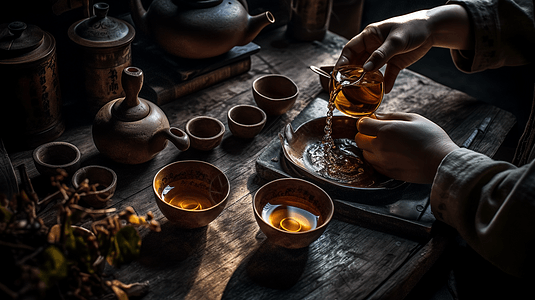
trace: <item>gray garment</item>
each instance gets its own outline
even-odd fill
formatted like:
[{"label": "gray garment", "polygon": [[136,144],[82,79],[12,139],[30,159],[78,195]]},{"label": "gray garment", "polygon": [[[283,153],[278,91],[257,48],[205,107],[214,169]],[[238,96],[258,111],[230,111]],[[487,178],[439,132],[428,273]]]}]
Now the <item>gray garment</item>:
[{"label": "gray garment", "polygon": [[[495,161],[482,154],[466,149],[455,150],[444,158],[436,174],[431,193],[431,207],[436,218],[454,227],[470,246],[483,257],[507,273],[521,277],[534,277],[535,259],[535,165],[533,153],[534,122],[529,122],[522,138],[519,156],[524,156],[518,167],[510,163]],[[535,60],[535,30],[534,1],[491,0],[479,1],[448,1],[463,5],[469,13],[472,22],[475,45],[475,51],[451,51],[454,62],[460,70],[470,73],[503,66],[525,64]],[[535,115],[532,110],[531,121]]]}]

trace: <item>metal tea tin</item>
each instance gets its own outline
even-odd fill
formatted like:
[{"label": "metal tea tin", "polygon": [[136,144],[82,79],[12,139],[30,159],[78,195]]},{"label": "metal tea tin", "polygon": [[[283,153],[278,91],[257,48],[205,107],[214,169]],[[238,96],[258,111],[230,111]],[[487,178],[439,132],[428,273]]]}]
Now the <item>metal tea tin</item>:
[{"label": "metal tea tin", "polygon": [[131,65],[131,43],[135,35],[133,26],[121,20],[108,16],[109,5],[105,3],[97,3],[93,5],[94,16],[84,19],[72,24],[68,30],[68,37],[76,44],[81,55],[77,56],[83,70],[81,96],[85,99],[91,113],[96,113],[102,106],[110,101],[120,97],[124,97],[124,92],[120,83],[123,69]]},{"label": "metal tea tin", "polygon": [[8,149],[32,148],[57,138],[66,130],[62,117],[62,105],[56,53],[56,42],[52,35],[36,26],[18,21],[0,25],[0,72],[1,76],[0,85],[0,136]]}]

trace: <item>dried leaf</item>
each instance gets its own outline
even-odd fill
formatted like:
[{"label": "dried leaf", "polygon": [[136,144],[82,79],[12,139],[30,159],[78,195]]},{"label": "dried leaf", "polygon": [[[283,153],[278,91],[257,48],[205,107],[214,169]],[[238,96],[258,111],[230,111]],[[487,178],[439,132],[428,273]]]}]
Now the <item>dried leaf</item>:
[{"label": "dried leaf", "polygon": [[39,277],[48,287],[52,286],[57,282],[62,279],[66,277],[68,273],[68,264],[66,259],[62,252],[58,248],[54,246],[49,246],[44,250],[43,255],[43,262],[41,266],[40,271]]},{"label": "dried leaf", "polygon": [[107,260],[111,265],[118,266],[131,261],[139,257],[141,245],[141,238],[138,232],[134,227],[130,226],[126,226],[121,229],[114,237],[109,249]]}]

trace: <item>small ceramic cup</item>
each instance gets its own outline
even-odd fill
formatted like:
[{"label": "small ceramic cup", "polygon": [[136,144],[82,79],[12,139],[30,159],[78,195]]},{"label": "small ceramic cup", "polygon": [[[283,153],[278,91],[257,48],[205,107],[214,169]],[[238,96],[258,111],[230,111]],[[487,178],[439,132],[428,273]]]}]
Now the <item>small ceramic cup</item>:
[{"label": "small ceramic cup", "polygon": [[299,89],[295,82],[288,77],[280,74],[268,74],[256,79],[253,83],[252,87],[253,97],[257,105],[268,115],[273,115],[275,116],[283,114],[293,107],[299,94]]},{"label": "small ceramic cup", "polygon": [[36,168],[41,175],[46,176],[53,176],[58,175],[57,169],[62,169],[67,172],[68,176],[72,176],[80,166],[81,158],[81,153],[75,145],[65,142],[49,142],[51,143],[46,143],[36,148],[33,152],[33,160]]},{"label": "small ceramic cup", "polygon": [[199,116],[189,120],[185,126],[185,130],[189,137],[190,141],[190,146],[198,150],[207,151],[212,149],[218,146],[221,142],[225,131],[225,127],[223,123],[217,119],[212,117],[206,116]]},{"label": "small ceramic cup", "polygon": [[226,205],[230,191],[230,183],[227,177],[223,172],[213,165],[202,161],[192,160],[186,160],[169,164],[158,171],[153,180],[153,190],[156,202],[160,210],[167,219],[171,222],[182,228],[197,228],[206,226],[220,215]]},{"label": "small ceramic cup", "polygon": [[333,216],[334,212],[334,203],[328,194],[321,188],[305,180],[296,178],[284,178],[269,182],[260,188],[254,195],[252,204],[255,218],[260,228],[270,242],[281,247],[293,249],[303,248],[308,246],[322,235]]},{"label": "small ceramic cup", "polygon": [[106,167],[95,165],[90,165],[80,169],[72,176],[72,184],[75,189],[78,189],[85,179],[88,179],[89,186],[97,184],[95,191],[89,191],[79,199],[83,201],[92,207],[97,208],[101,208],[106,207],[109,201],[114,194],[117,184],[117,174],[111,169]]},{"label": "small ceramic cup", "polygon": [[247,139],[252,138],[261,132],[266,123],[267,118],[266,114],[263,110],[258,107],[250,105],[236,105],[229,110],[227,114],[227,123],[232,134],[237,137]]}]

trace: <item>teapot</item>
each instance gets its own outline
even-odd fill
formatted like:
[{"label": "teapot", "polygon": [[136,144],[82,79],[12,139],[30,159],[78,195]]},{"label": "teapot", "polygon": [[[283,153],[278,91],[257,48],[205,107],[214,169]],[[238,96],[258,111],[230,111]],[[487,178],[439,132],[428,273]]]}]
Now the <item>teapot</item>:
[{"label": "teapot", "polygon": [[190,147],[189,138],[185,132],[175,127],[170,127],[168,120],[164,112],[155,104],[138,96],[143,83],[143,73],[141,69],[134,67],[127,67],[123,70],[121,81],[125,96],[111,101],[102,106],[95,117],[92,128],[92,135],[95,146],[103,155],[117,162],[127,164],[139,164],[150,160],[166,147],[168,139],[180,150],[185,151]]},{"label": "teapot", "polygon": [[226,53],[235,46],[245,45],[252,41],[264,27],[275,22],[273,14],[268,11],[258,15],[250,16],[247,10],[248,6],[245,0],[154,0],[146,11],[141,0],[130,0],[131,15],[135,25],[140,31],[153,38],[158,45],[169,54],[183,58],[198,59],[214,57]]}]

